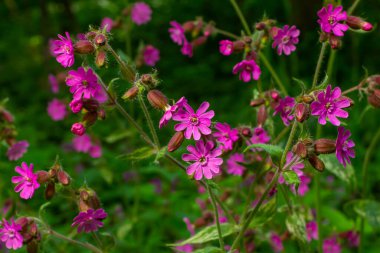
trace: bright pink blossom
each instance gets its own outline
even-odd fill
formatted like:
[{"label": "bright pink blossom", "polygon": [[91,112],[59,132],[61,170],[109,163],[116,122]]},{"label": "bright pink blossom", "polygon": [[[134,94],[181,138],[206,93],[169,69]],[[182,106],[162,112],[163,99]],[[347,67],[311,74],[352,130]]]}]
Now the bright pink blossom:
[{"label": "bright pink blossom", "polygon": [[188,146],[187,149],[191,154],[183,154],[182,159],[187,162],[194,162],[189,166],[188,166],[186,171],[188,175],[194,175],[195,180],[200,180],[204,177],[210,180],[214,176],[220,172],[220,167],[223,163],[223,159],[218,157],[222,154],[222,150],[219,148],[214,148],[214,143],[211,141],[205,142],[202,140],[197,141],[195,146]]},{"label": "bright pink blossom", "polygon": [[143,54],[144,63],[148,66],[155,66],[156,64],[160,59],[160,52],[158,49],[151,45],[147,45],[144,49]]},{"label": "bright pink blossom", "polygon": [[245,163],[244,155],[243,154],[235,153],[230,156],[230,157],[227,161],[227,173],[234,175],[242,176],[244,172],[247,169],[241,164],[244,163]]},{"label": "bright pink blossom", "polygon": [[190,233],[191,237],[192,236],[195,234],[194,225],[192,224],[191,223],[188,217],[184,217],[183,220],[185,223],[187,228]]},{"label": "bright pink blossom", "polygon": [[23,199],[29,199],[33,197],[34,191],[40,187],[40,185],[37,180],[38,176],[36,176],[38,175],[33,173],[33,164],[28,165],[24,162],[22,162],[21,167],[16,165],[15,170],[21,176],[13,176],[12,179],[12,183],[17,184],[15,188],[15,192],[21,192],[19,196]]},{"label": "bright pink blossom", "polygon": [[174,126],[176,131],[185,131],[184,135],[186,139],[194,138],[194,140],[198,140],[201,138],[201,134],[206,135],[211,134],[211,129],[209,128],[211,124],[211,120],[214,116],[214,110],[207,111],[210,105],[208,102],[204,102],[200,105],[199,109],[195,112],[191,106],[186,103],[183,103],[183,107],[173,116],[173,120],[182,122]]},{"label": "bright pink blossom", "polygon": [[151,20],[152,10],[149,5],[143,2],[136,2],[133,6],[131,10],[131,18],[134,23],[138,25],[146,24],[147,23]]},{"label": "bright pink blossom", "polygon": [[189,43],[185,38],[184,42],[183,47],[182,45],[181,52],[182,54],[191,58],[193,55],[193,47],[191,43]]},{"label": "bright pink blossom", "polygon": [[73,95],[74,100],[79,100],[83,98],[86,99],[95,98],[98,94],[98,93],[102,92],[102,88],[98,81],[97,77],[94,73],[92,69],[85,70],[83,67],[79,67],[77,71],[73,70],[69,71],[68,76],[66,80],[66,84],[70,87],[70,91]]},{"label": "bright pink blossom", "polygon": [[236,64],[233,69],[233,74],[237,74],[240,73],[238,78],[244,82],[248,82],[253,78],[254,80],[258,80],[261,74],[261,70],[260,68],[253,59],[249,60],[244,60]]},{"label": "bright pink blossom", "polygon": [[23,140],[24,141],[18,141],[8,148],[7,153],[8,159],[11,161],[15,161],[19,159],[27,152],[27,148],[29,147],[29,143],[27,141]]},{"label": "bright pink blossom", "polygon": [[297,192],[294,185],[291,186],[292,191],[297,194],[301,196],[304,196],[309,190],[309,185],[311,182],[311,178],[304,174],[300,176],[299,175],[300,183],[298,187]]},{"label": "bright pink blossom", "polygon": [[76,114],[77,113],[78,113],[82,110],[83,106],[83,101],[81,100],[75,100],[75,99],[71,101],[69,105],[71,109],[72,112]]},{"label": "bright pink blossom", "polygon": [[338,127],[338,135],[336,141],[336,156],[339,162],[345,167],[346,167],[347,163],[350,164],[351,162],[349,157],[354,158],[355,156],[355,150],[354,152],[355,143],[351,140],[349,139],[351,135],[351,132],[343,127]]},{"label": "bright pink blossom", "polygon": [[318,225],[316,221],[311,221],[306,224],[307,240],[310,241],[313,239],[316,240],[318,240]]},{"label": "bright pink blossom", "polygon": [[171,26],[168,31],[169,31],[171,39],[173,40],[173,42],[179,45],[182,45],[186,39],[184,32],[185,34],[183,27],[179,23],[175,21],[171,21],[170,24]]},{"label": "bright pink blossom", "polygon": [[90,209],[89,209],[85,212],[81,212],[75,217],[71,226],[75,227],[75,226],[79,227],[77,229],[78,233],[79,233],[83,232],[88,233],[96,231],[101,227],[104,225],[102,221],[103,220],[107,217],[107,213],[104,211],[105,210],[101,208],[96,210]]},{"label": "bright pink blossom", "polygon": [[274,252],[278,253],[283,251],[284,249],[281,237],[276,233],[272,232],[270,238],[270,244]]},{"label": "bright pink blossom", "polygon": [[296,103],[295,104],[295,99],[289,96],[286,97],[280,100],[279,104],[275,107],[275,111],[273,115],[279,114],[280,115],[283,122],[287,127],[294,118],[294,116],[295,115],[291,114]]},{"label": "bright pink blossom", "polygon": [[183,104],[187,103],[187,99],[184,97],[182,97],[173,105],[167,107],[162,117],[159,122],[159,128],[161,128],[167,124],[172,118],[181,107],[182,109]]},{"label": "bright pink blossom", "polygon": [[74,123],[71,128],[71,132],[76,135],[81,136],[86,132],[86,130],[85,126],[81,123]]},{"label": "bright pink blossom", "polygon": [[112,19],[108,17],[104,17],[101,22],[100,28],[102,29],[106,27],[106,31],[109,32],[110,32],[113,26],[113,22],[114,23]]},{"label": "bright pink blossom", "polygon": [[337,6],[336,8],[331,4],[330,4],[326,7],[328,8],[324,7],[319,11],[318,12],[318,17],[319,15],[318,23],[320,24],[322,31],[328,33],[332,33],[336,36],[343,36],[345,31],[347,31],[349,27],[344,22],[347,18],[347,13],[344,11],[342,6]]},{"label": "bright pink blossom", "polygon": [[341,248],[338,242],[337,241],[336,237],[332,237],[325,239],[323,242],[323,253],[339,253],[341,252]]},{"label": "bright pink blossom", "polygon": [[82,152],[86,153],[89,152],[89,151],[92,146],[91,138],[88,134],[84,134],[81,136],[75,136],[72,141],[73,146],[74,150],[78,152]]},{"label": "bright pink blossom", "polygon": [[264,143],[264,144],[269,142],[270,141],[270,137],[266,131],[261,127],[258,127],[253,130],[252,137],[250,139],[251,144],[253,144]]},{"label": "bright pink blossom", "polygon": [[66,34],[65,32],[66,38],[59,34],[58,35],[59,40],[54,40],[51,47],[53,49],[54,57],[55,55],[57,61],[65,68],[70,67],[74,64],[74,48],[71,40],[70,35],[67,31]]},{"label": "bright pink blossom", "polygon": [[229,40],[221,40],[219,43],[219,50],[222,55],[227,56],[231,55],[233,52],[233,42]]},{"label": "bright pink blossom", "polygon": [[55,94],[59,92],[59,83],[57,79],[53,74],[49,74],[48,79],[51,86],[51,89],[52,93],[56,93]]},{"label": "bright pink blossom", "polygon": [[338,117],[342,118],[346,118],[350,115],[342,109],[348,107],[352,104],[349,99],[341,95],[341,90],[339,87],[335,87],[332,91],[331,85],[328,85],[325,91],[320,91],[317,95],[317,100],[311,104],[311,114],[315,116],[319,116],[318,123],[325,126],[327,117],[333,125],[338,126],[340,125],[340,121],[336,118]]},{"label": "bright pink blossom", "polygon": [[21,225],[17,224],[12,218],[9,223],[7,220],[3,219],[3,221],[1,224],[2,228],[0,228],[0,240],[4,243],[5,243],[6,248],[15,250],[21,248],[23,245],[23,238],[20,232],[21,232],[22,228]]},{"label": "bright pink blossom", "polygon": [[61,101],[57,99],[54,99],[50,101],[47,108],[48,115],[50,116],[53,121],[59,121],[64,119],[67,114],[66,105]]},{"label": "bright pink blossom", "polygon": [[89,150],[89,152],[88,150],[90,156],[93,158],[98,158],[102,156],[102,149],[100,145],[92,145]]},{"label": "bright pink blossom", "polygon": [[277,47],[277,51],[278,55],[282,55],[283,52],[286,56],[292,54],[290,53],[296,50],[296,46],[294,45],[298,44],[299,40],[298,38],[300,34],[300,31],[294,25],[289,28],[289,26],[285,25],[282,29],[278,29],[277,33],[274,37],[274,42],[273,40],[272,48],[273,48]]},{"label": "bright pink blossom", "polygon": [[239,138],[239,134],[237,129],[232,128],[226,123],[219,123],[219,122],[215,124],[215,129],[218,131],[213,133],[213,135],[221,145],[224,150],[232,150],[233,146],[233,145]]}]

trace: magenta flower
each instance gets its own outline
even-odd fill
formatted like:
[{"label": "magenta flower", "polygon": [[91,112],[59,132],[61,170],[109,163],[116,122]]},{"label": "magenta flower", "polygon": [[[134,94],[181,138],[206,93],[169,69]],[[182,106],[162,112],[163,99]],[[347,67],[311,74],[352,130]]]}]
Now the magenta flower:
[{"label": "magenta flower", "polygon": [[22,162],[21,167],[16,165],[15,170],[21,176],[13,176],[11,180],[13,184],[17,184],[15,188],[14,187],[15,192],[21,192],[19,196],[23,199],[29,199],[33,196],[34,192],[34,191],[40,187],[40,185],[37,181],[38,175],[33,173],[33,164],[28,165],[24,162]]},{"label": "magenta flower", "polygon": [[67,114],[67,112],[65,103],[64,103],[57,99],[52,99],[48,104],[47,111],[49,115],[53,121],[59,121],[64,119]]},{"label": "magenta flower", "polygon": [[280,114],[282,121],[287,127],[294,118],[294,115],[291,114],[294,107],[296,103],[295,104],[295,99],[289,96],[286,97],[280,100],[279,104],[275,107],[275,111],[273,115]]},{"label": "magenta flower", "polygon": [[217,131],[219,132],[214,132],[213,135],[221,145],[224,150],[232,150],[233,146],[233,145],[239,138],[239,134],[237,129],[231,129],[231,127],[226,123],[219,123],[219,122],[215,124],[215,129],[219,130]]},{"label": "magenta flower", "polygon": [[336,8],[331,4],[330,4],[326,7],[328,8],[324,7],[319,11],[318,12],[318,17],[319,15],[318,23],[320,24],[322,31],[328,33],[332,33],[336,36],[343,36],[345,31],[347,31],[349,27],[344,22],[347,18],[347,13],[344,11],[342,6],[337,6]]},{"label": "magenta flower", "polygon": [[113,26],[113,22],[114,23],[112,19],[108,17],[104,17],[101,22],[100,28],[103,29],[105,28],[106,32],[110,32]]},{"label": "magenta flower", "polygon": [[253,130],[252,137],[250,139],[251,144],[253,144],[264,143],[264,144],[269,142],[270,141],[270,137],[266,131],[261,127],[258,127]]},{"label": "magenta flower", "polygon": [[161,128],[167,124],[181,107],[186,103],[187,103],[187,99],[184,97],[182,97],[173,105],[166,108],[164,113],[162,117],[159,122],[159,128]]},{"label": "magenta flower", "polygon": [[270,244],[274,252],[278,253],[283,251],[284,249],[282,241],[280,236],[277,234],[273,232],[272,231],[270,238]]},{"label": "magenta flower", "polygon": [[91,138],[88,134],[84,134],[81,136],[75,136],[72,141],[73,146],[74,150],[78,152],[82,152],[86,153],[89,152],[90,148],[92,147]]},{"label": "magenta flower", "polygon": [[195,112],[191,106],[186,103],[183,103],[183,107],[173,116],[173,120],[181,122],[182,123],[176,124],[174,129],[177,131],[185,131],[184,135],[186,139],[194,138],[194,140],[198,140],[201,138],[201,134],[206,135],[211,134],[211,129],[209,128],[211,124],[211,120],[214,116],[214,110],[207,111],[210,105],[208,102],[204,102],[200,105],[199,109]]},{"label": "magenta flower", "polygon": [[252,77],[254,80],[258,80],[260,76],[261,72],[261,70],[254,60],[243,60],[235,65],[233,69],[233,74],[236,74],[240,72],[239,79],[245,82],[249,82],[251,79]]},{"label": "magenta flower", "polygon": [[338,117],[343,118],[347,118],[349,114],[341,108],[346,108],[350,106],[350,101],[347,97],[341,96],[341,90],[339,87],[335,87],[331,92],[332,86],[328,85],[325,91],[322,91],[317,94],[317,100],[311,104],[311,114],[315,116],[319,116],[318,123],[324,125],[326,124],[326,118],[328,118],[333,125],[338,126],[340,125],[340,121],[336,118]]},{"label": "magenta flower", "polygon": [[190,244],[186,244],[182,246],[176,246],[175,249],[176,252],[185,253],[190,253],[194,251],[193,246]]},{"label": "magenta flower", "polygon": [[100,145],[92,145],[88,151],[89,155],[93,158],[98,158],[102,156],[102,149]]},{"label": "magenta flower", "polygon": [[185,38],[184,42],[183,47],[182,45],[181,52],[182,54],[191,58],[193,55],[193,47],[191,43],[189,43]]},{"label": "magenta flower", "polygon": [[79,100],[83,98],[85,99],[89,99],[96,96],[101,93],[102,89],[99,83],[96,75],[94,74],[92,69],[90,68],[86,71],[83,67],[79,67],[77,71],[71,70],[67,73],[69,74],[66,80],[66,84],[70,87],[70,91],[73,95],[74,100]]},{"label": "magenta flower", "polygon": [[358,232],[351,230],[348,231],[343,233],[342,232],[341,237],[342,237],[346,239],[350,248],[354,248],[359,246],[360,242],[360,236]]},{"label": "magenta flower", "polygon": [[65,32],[66,38],[59,34],[58,35],[59,40],[54,40],[51,47],[53,49],[54,57],[55,55],[57,61],[65,68],[70,67],[74,64],[74,50],[70,35],[68,32]]},{"label": "magenta flower", "polygon": [[184,217],[183,220],[185,222],[187,229],[189,232],[191,236],[195,235],[194,225],[192,224],[191,223],[188,217]]},{"label": "magenta flower", "polygon": [[275,35],[273,39],[274,39],[272,46],[272,48],[273,48],[277,47],[277,51],[278,55],[282,55],[283,51],[285,55],[290,55],[291,53],[292,52],[296,50],[296,46],[294,45],[298,44],[299,40],[298,38],[300,34],[300,31],[294,25],[289,28],[289,26],[285,25],[282,29],[278,29],[278,31],[276,35]]},{"label": "magenta flower", "polygon": [[144,63],[148,66],[155,66],[156,64],[160,59],[160,52],[158,49],[151,45],[147,45],[144,49],[143,54]]},{"label": "magenta flower", "polygon": [[221,40],[219,43],[219,50],[222,55],[227,56],[231,55],[233,52],[233,42],[229,40]]},{"label": "magenta flower", "polygon": [[53,74],[49,74],[48,79],[49,82],[51,86],[51,89],[52,93],[56,93],[55,94],[59,92],[59,84],[57,79]]},{"label": "magenta flower", "polygon": [[309,190],[309,185],[311,182],[311,178],[303,174],[300,177],[299,175],[300,180],[300,184],[299,184],[297,192],[294,185],[291,186],[291,189],[292,191],[300,196],[304,196]]},{"label": "magenta flower", "polygon": [[355,157],[355,150],[354,152],[355,143],[351,140],[349,140],[350,136],[351,136],[351,132],[343,127],[338,127],[338,135],[336,141],[336,156],[339,162],[340,162],[345,168],[347,163],[350,164],[350,157],[353,158]]},{"label": "magenta flower", "polygon": [[227,161],[227,173],[234,175],[242,176],[246,168],[242,165],[240,164],[245,162],[244,156],[243,154],[235,153],[234,155],[233,153]]},{"label": "magenta flower", "polygon": [[332,238],[328,238],[323,241],[323,253],[339,253],[341,252],[341,248],[338,242],[337,241],[336,237],[330,237]]},{"label": "magenta flower", "polygon": [[107,213],[104,211],[105,210],[101,208],[96,210],[90,209],[89,209],[85,212],[81,212],[75,217],[71,226],[76,227],[74,226],[78,226],[77,231],[79,233],[83,232],[88,233],[96,231],[101,227],[104,225],[102,221],[103,220],[107,217]]},{"label": "magenta flower", "polygon": [[18,141],[8,148],[7,153],[8,159],[11,161],[15,161],[19,159],[27,152],[27,148],[29,147],[29,143],[27,141],[23,140],[24,141]]},{"label": "magenta flower", "polygon": [[83,101],[81,100],[75,100],[75,99],[71,101],[69,105],[71,109],[72,112],[76,114],[77,113],[78,113],[82,110],[83,106]]},{"label": "magenta flower", "polygon": [[186,39],[184,32],[185,34],[183,27],[179,23],[175,21],[171,21],[170,23],[171,27],[168,30],[170,34],[170,36],[173,42],[179,45],[182,45]]},{"label": "magenta flower", "polygon": [[318,226],[316,221],[311,221],[306,224],[307,240],[310,242],[312,239],[317,240],[318,240]]},{"label": "magenta flower", "polygon": [[210,179],[216,174],[220,173],[220,167],[223,163],[223,159],[218,157],[222,154],[222,150],[219,148],[214,148],[214,143],[211,141],[206,142],[206,143],[201,140],[196,142],[195,147],[190,145],[186,148],[191,154],[183,154],[182,159],[187,162],[194,162],[189,166],[188,166],[186,171],[188,175],[194,175],[195,180],[200,180],[204,177]]},{"label": "magenta flower", "polygon": [[86,130],[85,126],[81,123],[74,123],[71,128],[71,132],[76,135],[81,136],[86,132]]},{"label": "magenta flower", "polygon": [[151,19],[152,11],[149,5],[143,2],[136,2],[133,6],[131,10],[131,18],[132,20],[135,24],[140,25],[148,23]]},{"label": "magenta flower", "polygon": [[14,223],[16,222],[12,219],[10,220],[10,224],[7,220],[3,219],[3,221],[1,224],[2,228],[0,228],[0,240],[4,243],[5,243],[6,248],[15,250],[21,248],[23,245],[23,238],[20,232],[22,229],[21,225]]}]

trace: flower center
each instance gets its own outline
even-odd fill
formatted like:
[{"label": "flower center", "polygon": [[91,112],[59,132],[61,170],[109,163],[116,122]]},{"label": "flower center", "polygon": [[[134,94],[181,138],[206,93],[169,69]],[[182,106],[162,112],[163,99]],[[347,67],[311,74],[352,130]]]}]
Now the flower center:
[{"label": "flower center", "polygon": [[199,160],[199,161],[201,164],[202,165],[208,164],[207,163],[207,158],[204,156],[202,156]]},{"label": "flower center", "polygon": [[333,16],[329,16],[328,21],[330,25],[334,25],[336,22],[336,18]]},{"label": "flower center", "polygon": [[245,69],[249,72],[252,72],[252,67],[250,65],[246,65]]},{"label": "flower center", "polygon": [[197,125],[199,121],[197,117],[196,116],[192,116],[190,119],[190,121],[193,125]]},{"label": "flower center", "polygon": [[88,81],[87,80],[83,80],[82,83],[83,86],[88,86]]},{"label": "flower center", "polygon": [[333,104],[329,102],[327,102],[325,106],[326,110],[330,113],[332,112],[333,108]]},{"label": "flower center", "polygon": [[286,37],[285,35],[282,39],[282,43],[286,44],[287,43],[289,42],[290,38],[290,37],[286,35]]},{"label": "flower center", "polygon": [[70,54],[71,50],[69,49],[71,48],[66,45],[63,46],[63,47],[66,53],[69,54]]}]

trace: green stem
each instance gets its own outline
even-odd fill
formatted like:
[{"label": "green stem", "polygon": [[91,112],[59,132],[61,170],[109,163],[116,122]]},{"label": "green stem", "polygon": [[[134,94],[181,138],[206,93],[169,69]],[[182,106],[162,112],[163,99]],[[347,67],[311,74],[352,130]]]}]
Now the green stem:
[{"label": "green stem", "polygon": [[231,3],[241,22],[247,34],[247,35],[251,36],[251,34],[252,34],[247,22],[245,18],[240,9],[235,0],[230,0]]},{"label": "green stem", "polygon": [[293,213],[293,205],[292,207],[290,199],[287,193],[287,191],[282,184],[279,184],[279,187],[282,194],[283,195],[287,205],[289,209],[289,212],[292,213]]},{"label": "green stem", "polygon": [[65,236],[51,229],[48,229],[48,234],[57,238],[68,242],[72,244],[80,246],[89,250],[95,253],[102,253],[104,252],[100,249],[91,244],[78,241]]},{"label": "green stem", "polygon": [[352,14],[356,8],[357,6],[360,2],[360,0],[355,0],[355,1],[349,9],[348,8],[347,14],[348,16]]},{"label": "green stem", "polygon": [[103,247],[102,245],[103,245],[101,241],[96,232],[92,232],[92,235],[100,248],[104,248]]},{"label": "green stem", "polygon": [[264,64],[271,74],[277,84],[284,95],[288,95],[288,94],[285,88],[283,83],[282,82],[274,69],[266,57],[262,52],[259,52],[260,59],[262,60]]},{"label": "green stem", "polygon": [[327,42],[323,42],[322,45],[319,56],[317,64],[315,71],[312,85],[312,89],[314,89],[317,83],[320,72],[321,66],[322,66],[323,58],[324,54],[328,44]]},{"label": "green stem", "polygon": [[139,103],[143,111],[145,117],[148,123],[148,126],[150,130],[153,137],[153,140],[157,149],[159,150],[160,148],[160,143],[158,138],[157,133],[153,124],[153,122],[147,108],[143,98],[141,94],[142,93],[139,93],[138,98]]},{"label": "green stem", "polygon": [[234,34],[224,30],[217,28],[213,28],[215,29],[214,31],[219,34],[229,37],[233,39],[239,40],[240,38],[240,37]]},{"label": "green stem", "polygon": [[286,145],[280,161],[280,168],[283,168],[286,158],[288,151],[289,151],[294,138],[297,126],[297,121],[294,120],[292,125],[288,140]]},{"label": "green stem", "polygon": [[331,81],[332,74],[334,66],[334,64],[337,52],[336,50],[332,50],[331,48],[331,50],[328,61],[327,70],[328,81]]},{"label": "green stem", "polygon": [[121,58],[108,43],[107,46],[108,49],[111,53],[120,66],[121,67],[121,71],[128,82],[133,83],[134,83],[136,74],[132,67],[131,67],[124,62]]},{"label": "green stem", "polygon": [[218,234],[220,247],[222,251],[223,253],[224,251],[224,243],[222,234],[220,226],[219,215],[215,199],[214,195],[212,192],[212,190],[208,184],[206,184],[210,199],[211,199],[212,205],[214,210],[215,220],[217,227]]}]

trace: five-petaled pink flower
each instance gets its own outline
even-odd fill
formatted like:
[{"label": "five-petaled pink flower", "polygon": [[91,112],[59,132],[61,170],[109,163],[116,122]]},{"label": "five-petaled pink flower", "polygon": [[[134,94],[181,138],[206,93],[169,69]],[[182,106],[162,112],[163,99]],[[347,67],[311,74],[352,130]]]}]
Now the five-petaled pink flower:
[{"label": "five-petaled pink flower", "polygon": [[182,159],[187,162],[194,162],[189,166],[188,166],[186,171],[188,175],[194,175],[195,180],[200,180],[204,177],[210,179],[216,174],[220,173],[220,167],[223,163],[223,159],[218,157],[222,154],[222,150],[219,148],[214,148],[214,142],[210,141],[205,142],[202,140],[197,141],[195,146],[188,146],[187,149],[191,154],[183,154]]},{"label": "five-petaled pink flower", "polygon": [[3,219],[2,223],[1,224],[2,228],[0,228],[0,240],[5,243],[6,248],[15,250],[21,248],[23,245],[23,238],[20,232],[22,229],[21,225],[17,224],[12,218],[9,223],[7,220]]},{"label": "five-petaled pink flower", "polygon": [[219,50],[222,55],[227,56],[231,55],[233,52],[233,42],[229,40],[221,40],[219,43]]},{"label": "five-petaled pink flower", "polygon": [[90,209],[89,209],[85,212],[81,212],[75,217],[71,226],[77,226],[77,232],[79,233],[83,232],[88,233],[96,231],[101,227],[104,225],[102,221],[103,220],[107,217],[107,213],[104,211],[105,210],[101,208],[96,210]]},{"label": "five-petaled pink flower", "polygon": [[74,100],[86,99],[95,98],[96,100],[97,95],[102,92],[102,88],[98,82],[97,76],[96,76],[91,68],[86,71],[83,67],[79,67],[77,71],[71,69],[68,73],[68,76],[66,80],[66,84],[70,87],[70,91],[73,95]]},{"label": "five-petaled pink flower", "polygon": [[306,224],[307,240],[310,241],[313,239],[316,240],[318,240],[318,226],[316,221],[311,221]]},{"label": "five-petaled pink flower", "polygon": [[15,192],[21,192],[19,196],[23,199],[30,199],[33,195],[35,190],[39,188],[41,186],[40,185],[37,180],[38,176],[36,176],[38,175],[33,173],[33,164],[28,165],[24,162],[22,162],[21,167],[16,165],[15,170],[21,176],[13,176],[11,180],[13,184],[17,184],[15,188]]},{"label": "five-petaled pink flower", "polygon": [[64,103],[57,99],[54,99],[50,101],[47,108],[48,115],[50,116],[53,121],[59,121],[64,119],[67,114],[66,106],[65,103]]},{"label": "five-petaled pink flower", "polygon": [[255,61],[251,59],[252,60],[244,60],[236,64],[233,68],[233,74],[235,74],[240,73],[239,78],[241,80],[245,82],[249,82],[253,77],[254,80],[258,80],[260,76],[261,72],[261,70],[259,66],[257,65]]},{"label": "five-petaled pink flower", "polygon": [[49,82],[51,86],[51,89],[52,93],[58,93],[59,91],[59,83],[57,79],[53,74],[49,74],[48,79]]},{"label": "five-petaled pink flower", "polygon": [[184,97],[182,97],[173,105],[167,107],[162,117],[159,122],[159,128],[161,128],[167,124],[172,118],[179,109],[182,108],[183,104],[187,103],[187,99]]},{"label": "five-petaled pink flower", "polygon": [[351,140],[349,139],[351,135],[350,131],[341,126],[339,127],[338,128],[338,135],[336,141],[336,156],[339,162],[345,167],[346,167],[347,163],[350,164],[350,157],[353,158],[355,157],[355,150],[354,152],[355,143]]},{"label": "five-petaled pink flower", "polygon": [[272,232],[270,238],[270,244],[274,252],[278,253],[283,251],[284,249],[284,248],[281,237],[276,233]]},{"label": "five-petaled pink flower", "polygon": [[231,129],[231,127],[226,123],[219,123],[219,122],[215,124],[215,129],[219,131],[213,133],[213,135],[221,145],[224,150],[232,150],[233,146],[233,145],[239,138],[239,134],[237,129]]},{"label": "five-petaled pink flower", "polygon": [[280,114],[282,121],[287,127],[294,118],[294,115],[292,114],[291,113],[295,105],[295,99],[289,96],[285,97],[286,98],[281,99],[279,103],[274,110],[275,110],[274,114],[272,115]]},{"label": "five-petaled pink flower", "polygon": [[318,17],[319,15],[318,23],[320,24],[322,31],[328,33],[332,33],[336,36],[343,36],[345,31],[347,31],[349,27],[344,22],[347,18],[347,13],[344,11],[342,6],[337,6],[336,8],[331,4],[330,4],[326,7],[328,8],[324,7],[319,11],[318,12]]},{"label": "five-petaled pink flower", "polygon": [[184,43],[181,49],[181,52],[182,54],[191,58],[193,55],[193,45],[186,40],[186,37],[184,40]]},{"label": "five-petaled pink flower", "polygon": [[10,161],[14,161],[17,160],[23,156],[29,146],[29,144],[27,141],[23,140],[24,141],[18,141],[8,148],[7,153],[8,158]]},{"label": "five-petaled pink flower", "polygon": [[333,237],[328,238],[323,241],[323,253],[339,253],[341,252],[341,248],[335,236]]},{"label": "five-petaled pink flower", "polygon": [[200,105],[199,109],[195,112],[191,106],[186,103],[183,103],[183,107],[173,116],[173,120],[182,122],[174,126],[176,131],[185,131],[184,135],[186,139],[194,138],[194,140],[198,140],[201,138],[201,134],[206,135],[211,134],[211,129],[209,128],[211,124],[211,120],[214,116],[214,110],[207,111],[210,105],[208,102],[204,102]]},{"label": "five-petaled pink flower", "polygon": [[108,17],[104,17],[101,22],[100,28],[103,29],[105,28],[106,32],[110,32],[113,26],[114,21],[110,18]]},{"label": "five-petaled pink flower", "polygon": [[131,18],[134,23],[138,25],[146,24],[147,23],[151,20],[152,10],[149,5],[143,2],[138,2],[134,4],[131,10]]},{"label": "five-petaled pink flower", "polygon": [[58,33],[59,40],[53,40],[51,48],[53,49],[54,57],[55,55],[57,61],[65,68],[70,67],[74,64],[74,48],[71,40],[70,35],[67,31],[66,34],[65,32],[66,38],[59,34]]},{"label": "five-petaled pink flower", "polygon": [[227,172],[228,174],[242,176],[246,168],[240,163],[245,163],[244,155],[239,153],[235,153],[234,155],[233,153],[227,161]]},{"label": "five-petaled pink flower", "polygon": [[338,126],[340,125],[340,121],[336,118],[338,117],[342,118],[346,118],[350,115],[345,111],[341,108],[346,108],[351,105],[350,101],[347,97],[341,96],[341,90],[339,87],[335,87],[333,91],[331,85],[328,85],[325,91],[320,91],[317,95],[317,100],[311,104],[311,114],[315,116],[319,116],[318,123],[324,125],[326,124],[326,118],[328,118],[333,125]]},{"label": "five-petaled pink flower", "polygon": [[290,53],[296,50],[296,46],[294,45],[298,44],[299,40],[298,38],[300,34],[300,31],[294,25],[289,28],[289,26],[285,25],[282,29],[278,29],[277,33],[274,37],[274,42],[273,40],[272,48],[273,48],[277,47],[277,51],[278,55],[282,55],[283,52],[286,56],[292,54]]},{"label": "five-petaled pink flower", "polygon": [[156,64],[160,59],[160,52],[158,49],[151,45],[147,45],[144,49],[143,53],[143,57],[145,65],[150,66],[155,66]]},{"label": "five-petaled pink flower", "polygon": [[171,39],[173,40],[173,42],[179,45],[182,45],[186,39],[184,32],[185,34],[183,27],[179,23],[175,21],[171,21],[170,24],[171,26],[168,31],[169,31]]},{"label": "five-petaled pink flower", "polygon": [[269,142],[270,141],[270,137],[266,131],[261,127],[256,127],[258,128],[255,128],[250,139],[251,144],[253,144],[264,143],[264,144]]}]

